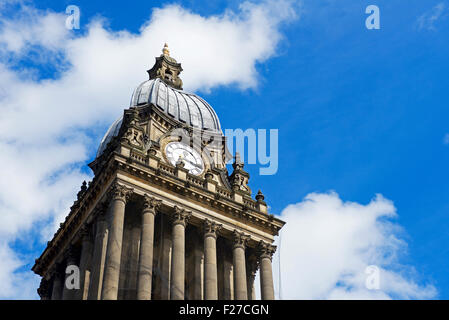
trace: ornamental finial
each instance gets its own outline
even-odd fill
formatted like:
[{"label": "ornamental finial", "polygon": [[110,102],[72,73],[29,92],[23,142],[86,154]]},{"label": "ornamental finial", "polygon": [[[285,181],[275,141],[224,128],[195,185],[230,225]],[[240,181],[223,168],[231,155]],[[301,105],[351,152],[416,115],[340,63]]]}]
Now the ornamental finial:
[{"label": "ornamental finial", "polygon": [[168,44],[166,43],[165,42],[164,47],[162,50],[162,53],[165,55],[170,56],[170,53],[168,48]]}]

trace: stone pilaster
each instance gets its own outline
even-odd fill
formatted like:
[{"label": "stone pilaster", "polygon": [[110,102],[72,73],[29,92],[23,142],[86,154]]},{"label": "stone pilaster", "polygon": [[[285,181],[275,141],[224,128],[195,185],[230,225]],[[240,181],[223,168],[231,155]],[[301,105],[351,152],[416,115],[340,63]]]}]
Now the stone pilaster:
[{"label": "stone pilaster", "polygon": [[217,254],[216,245],[217,233],[221,226],[221,225],[207,219],[206,219],[204,223],[204,284],[205,292],[204,296],[205,300],[218,300],[218,290],[217,267]]},{"label": "stone pilaster", "polygon": [[261,296],[262,300],[274,300],[274,289],[272,269],[272,257],[276,249],[276,247],[272,245],[262,241],[259,243],[260,263],[260,278]]},{"label": "stone pilaster", "polygon": [[246,268],[245,255],[245,251],[246,243],[250,236],[247,236],[242,233],[235,230],[234,232],[233,255],[233,263],[234,285],[234,298],[237,300],[248,300],[247,283]]},{"label": "stone pilaster", "polygon": [[256,255],[252,253],[251,253],[247,259],[247,278],[248,298],[250,300],[256,300],[255,283],[255,278],[258,267],[258,260]]},{"label": "stone pilaster", "polygon": [[184,300],[185,278],[185,227],[192,213],[176,206],[175,206],[172,216],[172,246],[173,246],[171,267],[170,298],[172,300]]},{"label": "stone pilaster", "polygon": [[59,263],[56,263],[51,272],[52,276],[52,289],[51,300],[61,300],[62,298],[62,294],[64,282],[64,277],[62,267]]},{"label": "stone pilaster", "polygon": [[65,253],[65,259],[66,263],[64,273],[65,271],[65,277],[63,285],[63,292],[62,299],[65,300],[75,300],[77,291],[79,291],[79,287],[78,289],[74,288],[69,288],[68,285],[68,277],[72,275],[72,273],[67,273],[67,267],[72,266],[74,266],[79,267],[75,250],[72,246],[70,246]]},{"label": "stone pilaster", "polygon": [[140,252],[138,277],[137,300],[151,300],[153,265],[154,228],[154,224],[156,212],[161,204],[161,201],[147,195],[144,195],[144,207],[142,213],[142,226],[140,248]]},{"label": "stone pilaster", "polygon": [[203,291],[204,285],[204,252],[202,247],[198,242],[196,246],[193,250],[194,250],[194,274],[195,272],[194,281],[194,294],[193,298],[196,300],[203,300],[204,298],[204,289]]},{"label": "stone pilaster", "polygon": [[108,230],[106,218],[107,207],[102,205],[96,219],[95,226],[95,234],[93,254],[93,259],[91,276],[88,293],[88,300],[101,300],[101,295],[103,279],[105,261],[108,235]]},{"label": "stone pilaster", "polygon": [[232,255],[227,253],[223,256],[224,260],[222,266],[221,265],[222,271],[223,280],[222,291],[222,296],[224,300],[233,300],[234,298],[234,283]]},{"label": "stone pilaster", "polygon": [[111,199],[108,222],[109,226],[108,242],[106,254],[106,260],[105,269],[102,292],[102,299],[107,300],[116,300],[118,296],[118,289],[120,270],[120,264],[123,233],[125,209],[126,203],[132,193],[132,189],[128,188],[117,183],[116,182],[110,190]]},{"label": "stone pilaster", "polygon": [[161,214],[160,217],[161,218],[160,222],[162,226],[161,229],[162,234],[160,239],[158,257],[156,268],[154,270],[156,274],[155,282],[155,298],[161,300],[170,300],[170,282],[171,266],[172,244],[172,240],[171,233],[169,229],[169,224],[166,223],[167,217]]},{"label": "stone pilaster", "polygon": [[91,229],[91,226],[83,226],[81,230],[82,244],[80,260],[80,289],[77,291],[75,296],[77,300],[87,300],[90,280],[92,263],[93,245]]}]

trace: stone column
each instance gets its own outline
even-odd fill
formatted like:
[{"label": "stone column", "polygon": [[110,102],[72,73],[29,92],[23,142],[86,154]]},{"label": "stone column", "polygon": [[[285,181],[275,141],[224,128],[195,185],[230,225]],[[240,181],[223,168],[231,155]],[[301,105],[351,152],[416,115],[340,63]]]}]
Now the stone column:
[{"label": "stone column", "polygon": [[217,265],[217,256],[216,245],[217,231],[222,227],[216,223],[206,219],[204,223],[204,284],[205,292],[204,296],[205,300],[218,300]]},{"label": "stone column", "polygon": [[90,226],[83,226],[81,230],[82,244],[81,254],[80,261],[80,289],[76,293],[76,300],[87,300],[91,273],[91,269],[92,253],[93,249],[92,240],[91,230]]},{"label": "stone column", "polygon": [[88,294],[88,300],[101,300],[101,295],[103,279],[104,268],[106,253],[108,235],[108,231],[106,219],[105,215],[107,209],[103,206],[101,210],[96,219],[95,243],[94,244],[93,257],[92,270],[90,284]]},{"label": "stone column", "polygon": [[111,190],[111,194],[112,198],[108,215],[109,217],[108,221],[109,227],[108,241],[106,255],[106,260],[103,284],[102,293],[102,299],[107,300],[116,300],[118,296],[118,288],[120,271],[120,267],[122,243],[124,223],[125,207],[128,199],[132,192],[132,189],[126,187],[115,183]]},{"label": "stone column", "polygon": [[156,212],[161,204],[161,201],[147,195],[144,195],[144,207],[142,213],[142,227],[141,234],[140,251],[138,277],[137,300],[151,300],[153,265],[154,228],[154,224]]},{"label": "stone column", "polygon": [[197,239],[196,245],[194,249],[194,274],[195,272],[194,279],[194,292],[193,299],[198,300],[204,300],[204,289],[203,291],[204,285],[204,252],[202,247],[200,243],[198,243],[200,239]]},{"label": "stone column", "polygon": [[233,256],[229,257],[226,255],[224,259],[222,267],[223,271],[223,299],[226,300],[232,300],[234,299],[234,295],[233,266],[232,257]]},{"label": "stone column", "polygon": [[185,227],[192,213],[175,206],[174,208],[172,226],[172,246],[173,246],[171,267],[170,296],[171,300],[184,300],[185,278]]},{"label": "stone column", "polygon": [[52,273],[53,273],[53,280],[52,289],[51,300],[60,300],[62,299],[63,281],[64,278],[61,271],[61,267],[60,264],[56,264]]},{"label": "stone column", "polygon": [[64,270],[65,274],[65,277],[63,285],[63,292],[62,299],[65,300],[74,300],[76,295],[76,292],[79,291],[79,288],[68,288],[67,284],[69,275],[73,277],[73,273],[71,272],[67,273],[67,267],[71,266],[75,266],[79,267],[76,257],[76,254],[74,249],[71,245],[67,250],[65,254],[66,265],[66,269]]},{"label": "stone column", "polygon": [[136,300],[137,298],[138,275],[139,261],[140,250],[141,236],[142,231],[140,225],[140,220],[132,226],[131,230],[129,254],[129,266],[127,274],[128,283],[127,285],[128,289],[125,294],[125,299],[130,300]]},{"label": "stone column", "polygon": [[234,233],[233,256],[233,262],[234,284],[234,288],[235,292],[234,297],[237,300],[248,300],[247,283],[246,271],[245,254],[245,249],[246,243],[249,237],[235,230]]},{"label": "stone column", "polygon": [[166,215],[161,214],[161,229],[162,234],[160,239],[158,259],[156,267],[154,270],[157,276],[155,280],[155,290],[156,298],[162,300],[170,300],[170,281],[171,267],[172,245],[171,233],[166,222]]},{"label": "stone column", "polygon": [[262,300],[274,300],[274,289],[272,269],[272,256],[275,251],[276,247],[269,244],[265,242],[261,241],[259,244],[260,260],[260,278],[261,296]]},{"label": "stone column", "polygon": [[248,257],[247,266],[247,278],[248,298],[250,300],[256,300],[255,283],[255,278],[258,267],[258,262],[257,257],[253,254],[252,254]]}]

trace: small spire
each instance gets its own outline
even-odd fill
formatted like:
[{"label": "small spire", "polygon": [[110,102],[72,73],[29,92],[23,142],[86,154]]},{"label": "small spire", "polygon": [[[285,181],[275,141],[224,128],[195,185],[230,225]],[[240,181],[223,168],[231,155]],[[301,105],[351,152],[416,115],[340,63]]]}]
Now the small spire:
[{"label": "small spire", "polygon": [[239,152],[236,152],[234,157],[234,161],[232,165],[234,169],[243,169],[244,165],[244,164],[241,160]]},{"label": "small spire", "polygon": [[258,202],[262,202],[264,199],[265,198],[263,194],[259,188],[257,195],[255,196],[257,197],[255,197]]},{"label": "small spire", "polygon": [[170,56],[170,53],[168,48],[168,44],[166,43],[165,42],[164,47],[162,50],[162,53],[165,55]]}]

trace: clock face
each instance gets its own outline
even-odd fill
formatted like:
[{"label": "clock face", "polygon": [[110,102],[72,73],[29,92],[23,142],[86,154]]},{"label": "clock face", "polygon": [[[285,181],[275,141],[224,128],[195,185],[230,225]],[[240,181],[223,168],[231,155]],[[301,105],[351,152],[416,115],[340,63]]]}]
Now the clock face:
[{"label": "clock face", "polygon": [[172,142],[167,145],[165,149],[165,153],[168,159],[173,166],[176,166],[176,162],[181,158],[185,164],[184,168],[187,169],[190,174],[196,175],[200,175],[204,170],[204,164],[202,159],[199,153],[188,145],[178,142]]}]

